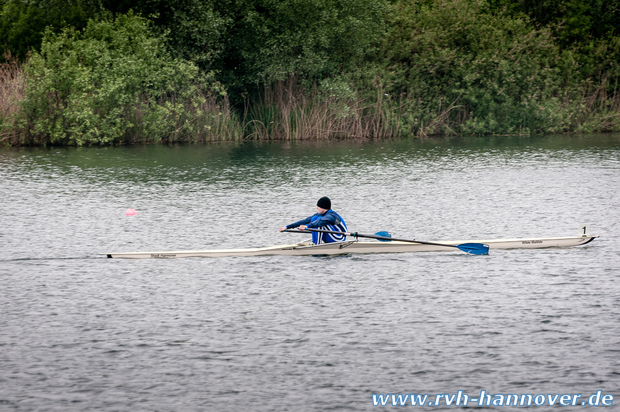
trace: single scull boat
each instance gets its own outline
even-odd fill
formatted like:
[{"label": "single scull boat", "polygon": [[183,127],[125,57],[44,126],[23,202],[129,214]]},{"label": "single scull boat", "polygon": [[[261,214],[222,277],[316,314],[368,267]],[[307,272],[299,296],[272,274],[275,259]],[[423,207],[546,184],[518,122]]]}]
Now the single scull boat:
[{"label": "single scull boat", "polygon": [[421,252],[442,251],[447,252],[457,250],[449,245],[458,245],[468,243],[477,243],[487,245],[491,249],[533,249],[557,247],[566,247],[582,245],[589,243],[599,236],[588,236],[587,225],[582,225],[581,230],[581,236],[569,237],[541,238],[446,241],[440,241],[433,244],[421,244],[397,241],[388,242],[349,240],[343,242],[322,244],[316,245],[305,242],[293,244],[254,248],[236,249],[225,249],[153,252],[132,252],[108,253],[107,258],[126,258],[133,259],[156,258],[160,259],[190,257],[221,257],[244,256],[295,255],[327,255],[350,254]]}]

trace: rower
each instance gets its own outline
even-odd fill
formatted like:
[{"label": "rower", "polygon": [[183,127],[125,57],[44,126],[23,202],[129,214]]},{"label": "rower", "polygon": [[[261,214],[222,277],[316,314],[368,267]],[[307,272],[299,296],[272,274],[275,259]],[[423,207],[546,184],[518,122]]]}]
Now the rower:
[{"label": "rower", "polygon": [[[340,215],[331,209],[331,200],[325,196],[319,199],[316,206],[317,213],[299,221],[280,228],[280,232],[288,229],[297,228],[304,230],[307,228],[316,229],[320,229],[338,232],[347,232],[347,227],[344,221]],[[346,236],[343,234],[328,233],[312,232],[312,240],[314,244],[341,242],[346,240]]]}]

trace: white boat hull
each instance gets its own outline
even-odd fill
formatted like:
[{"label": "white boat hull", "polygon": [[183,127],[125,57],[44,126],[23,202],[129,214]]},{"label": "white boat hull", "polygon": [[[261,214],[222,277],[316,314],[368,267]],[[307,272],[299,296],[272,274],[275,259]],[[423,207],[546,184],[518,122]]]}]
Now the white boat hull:
[{"label": "white boat hull", "polygon": [[[352,254],[421,252],[442,251],[442,252],[455,251],[462,253],[455,247],[412,243],[396,241],[386,242],[373,241],[363,242],[354,240],[344,242],[315,245],[304,243],[255,248],[237,249],[227,249],[180,251],[154,252],[131,252],[111,253],[107,254],[107,258],[118,258],[141,259],[150,258],[163,259],[187,257],[221,257],[246,256],[295,255],[299,256],[310,255],[327,255]],[[455,241],[443,241],[433,242],[448,245],[459,245],[465,243],[480,243],[488,245],[490,249],[533,249],[557,247],[567,247],[587,244],[599,236],[583,236],[577,237],[540,238],[522,239],[469,240]]]}]

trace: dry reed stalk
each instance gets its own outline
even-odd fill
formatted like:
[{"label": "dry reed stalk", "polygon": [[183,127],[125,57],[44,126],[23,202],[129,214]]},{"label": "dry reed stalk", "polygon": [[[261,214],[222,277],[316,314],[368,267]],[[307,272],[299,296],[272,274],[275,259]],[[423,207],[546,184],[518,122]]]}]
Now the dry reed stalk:
[{"label": "dry reed stalk", "polygon": [[610,92],[608,86],[608,79],[605,76],[597,86],[588,85],[580,95],[581,109],[573,115],[574,119],[578,126],[584,126],[592,131],[605,132],[618,131],[620,128],[620,94],[617,89],[618,79],[614,81],[614,90]]},{"label": "dry reed stalk", "polygon": [[448,135],[457,135],[450,126],[450,113],[455,109],[463,107],[462,105],[456,105],[457,101],[460,99],[461,95],[459,95],[446,109],[442,104],[439,109],[439,113],[430,123],[427,128],[435,132],[438,130],[443,130],[448,133],[442,133]]},{"label": "dry reed stalk", "polygon": [[351,137],[358,138],[389,137],[397,134],[398,129],[390,127],[390,120],[383,106],[383,92],[379,91],[379,97],[376,102],[364,106],[362,98],[343,98],[321,95],[317,89],[306,91],[298,83],[296,77],[293,75],[284,80],[265,87],[262,100],[249,110],[246,106],[244,118],[244,130],[246,130],[246,139],[270,140],[294,140],[325,139]]},{"label": "dry reed stalk", "polygon": [[5,63],[0,64],[0,142],[7,144],[16,144],[18,138],[17,119],[20,109],[20,103],[25,98],[24,81],[24,74],[20,63],[8,53],[5,53]]}]

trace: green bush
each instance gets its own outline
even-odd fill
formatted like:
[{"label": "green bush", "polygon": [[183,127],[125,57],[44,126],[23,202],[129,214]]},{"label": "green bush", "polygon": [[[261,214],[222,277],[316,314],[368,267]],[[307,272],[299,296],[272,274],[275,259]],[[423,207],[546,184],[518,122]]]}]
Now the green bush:
[{"label": "green bush", "polygon": [[81,145],[141,141],[192,139],[189,135],[209,132],[209,118],[218,115],[205,113],[205,105],[216,96],[225,94],[212,79],[212,75],[201,75],[197,66],[187,61],[171,58],[164,46],[164,39],[152,35],[147,20],[130,13],[113,19],[90,20],[83,32],[67,28],[57,35],[47,30],[39,53],[34,52],[26,65],[26,97],[23,104],[25,117],[24,143],[38,142],[43,143]]},{"label": "green bush", "polygon": [[574,85],[574,77],[570,69],[571,56],[560,52],[548,30],[534,28],[527,19],[484,13],[486,2],[479,0],[440,0],[431,4],[405,1],[398,3],[389,17],[389,32],[384,46],[386,91],[398,102],[402,116],[403,129],[416,134],[487,133],[497,134],[562,131],[568,126],[569,119],[556,110],[559,102]]}]

